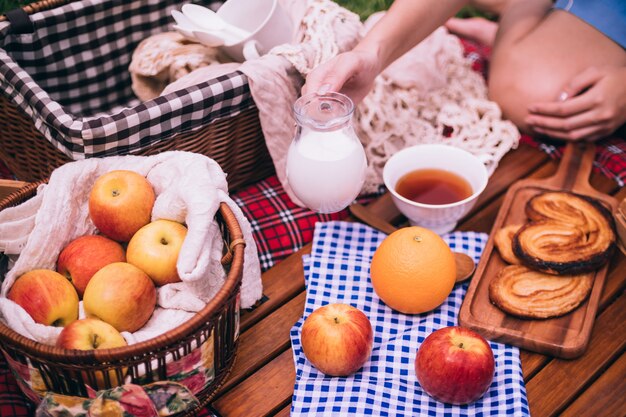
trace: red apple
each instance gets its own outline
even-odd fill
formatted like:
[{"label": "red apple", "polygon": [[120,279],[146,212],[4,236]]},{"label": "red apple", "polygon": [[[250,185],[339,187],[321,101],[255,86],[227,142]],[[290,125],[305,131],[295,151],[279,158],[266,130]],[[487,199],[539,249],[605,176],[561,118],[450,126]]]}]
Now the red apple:
[{"label": "red apple", "polygon": [[124,249],[120,244],[103,236],[95,235],[88,235],[79,237],[70,242],[61,252],[57,261],[57,271],[68,279],[74,286],[80,298],[83,294],[88,282],[95,273],[104,266],[114,262],[125,262],[126,260]]},{"label": "red apple", "polygon": [[370,322],[365,314],[358,309],[349,305],[336,303],[324,306],[317,309],[307,317],[302,328],[301,342],[304,353],[307,358],[319,371],[332,376],[346,376],[355,372],[363,366],[370,356],[373,342],[373,332]]},{"label": "red apple", "polygon": [[137,230],[150,222],[151,214],[155,199],[155,194],[151,185],[145,177],[135,172],[126,170],[115,170],[100,176],[95,182],[90,193],[89,202],[89,215],[95,226],[106,236],[114,240],[127,243]]},{"label": "red apple", "polygon": [[157,220],[142,227],[131,239],[127,248],[127,262],[136,266],[148,274],[156,286],[159,286],[180,281],[177,269],[178,256],[188,229],[180,223],[168,220]]},{"label": "red apple", "polygon": [[108,265],[99,270],[92,278],[86,287],[83,298],[83,307],[87,317],[97,318],[108,323],[120,332],[125,331],[133,332],[141,328],[148,320],[154,311],[156,303],[156,289],[151,279],[142,270],[128,263],[119,262]]},{"label": "red apple", "polygon": [[442,328],[432,333],[426,338],[417,351],[415,362],[415,369],[418,381],[426,393],[437,400],[446,403],[459,405],[470,403],[480,398],[489,388],[494,377],[495,365],[493,353],[487,341],[477,333],[464,327],[453,326]]},{"label": "red apple", "polygon": [[[62,330],[56,342],[56,346],[67,349],[89,350],[98,349],[111,349],[128,345],[123,336],[111,325],[101,320],[90,318],[86,318],[72,322]],[[95,384],[95,389],[103,389],[119,385],[125,373],[125,369],[119,376],[114,370],[95,372],[95,381],[90,381],[86,372],[83,372],[83,377],[87,383]],[[105,377],[105,372],[108,372],[108,385]]]},{"label": "red apple", "polygon": [[46,325],[61,327],[65,326],[78,318],[79,300],[76,291],[70,282],[60,274],[54,271],[45,269],[36,269],[28,272],[17,278],[7,294],[7,298],[13,301],[25,309],[35,322]]}]

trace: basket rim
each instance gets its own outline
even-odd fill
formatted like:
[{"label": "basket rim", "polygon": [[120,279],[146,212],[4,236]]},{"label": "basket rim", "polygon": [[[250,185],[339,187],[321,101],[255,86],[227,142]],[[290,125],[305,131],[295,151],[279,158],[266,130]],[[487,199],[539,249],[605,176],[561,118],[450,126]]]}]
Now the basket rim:
[{"label": "basket rim", "polygon": [[[212,316],[219,312],[227,302],[233,291],[239,291],[239,286],[242,280],[244,257],[244,237],[240,226],[231,208],[225,203],[221,201],[219,209],[231,237],[231,241],[238,241],[231,249],[233,253],[231,265],[224,283],[215,296],[208,302],[204,308],[195,314],[186,322],[162,334],[142,342],[131,345],[107,349],[96,349],[88,350],[68,349],[44,344],[33,340],[18,333],[0,321],[0,347],[5,344],[11,344],[28,354],[38,358],[72,364],[97,364],[126,360],[130,357],[143,355],[147,353],[169,348],[174,343],[198,330]],[[17,204],[33,196],[41,184],[45,184],[48,180],[42,180],[28,185],[18,190],[0,202],[0,210]]]},{"label": "basket rim", "polygon": [[[47,10],[70,3],[74,0],[40,0],[20,7],[23,11],[29,15],[42,11]],[[5,13],[0,16],[0,22],[8,20]]]}]

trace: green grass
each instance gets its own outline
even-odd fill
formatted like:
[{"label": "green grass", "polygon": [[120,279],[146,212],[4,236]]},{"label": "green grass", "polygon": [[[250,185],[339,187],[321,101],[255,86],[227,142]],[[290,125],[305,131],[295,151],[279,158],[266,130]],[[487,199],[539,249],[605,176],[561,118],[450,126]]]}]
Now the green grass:
[{"label": "green grass", "polygon": [[[388,9],[393,2],[393,0],[334,0],[339,4],[359,15],[362,21],[375,12]],[[456,16],[463,18],[480,16],[491,19],[495,19],[495,16],[480,11],[472,7],[469,6],[462,8]],[[437,0],[440,1],[447,1],[445,0]]]},{"label": "green grass", "polygon": [[[390,6],[393,0],[336,0],[337,3],[358,14],[363,20],[376,11],[385,10]],[[25,5],[33,2],[34,1],[0,0],[0,13],[3,13],[16,7]],[[140,1],[142,0],[135,0]]]},{"label": "green grass", "polygon": [[352,11],[360,16],[361,20],[365,20],[369,16],[375,12],[388,9],[393,2],[393,0],[334,0],[339,4],[347,9]]},{"label": "green grass", "polygon": [[17,7],[23,6],[33,2],[31,1],[27,1],[7,0],[0,0],[0,14],[2,14]]},{"label": "green grass", "polygon": [[[388,9],[393,2],[393,0],[334,0],[339,4],[359,15],[362,21],[375,12]],[[0,0],[0,14],[17,7],[31,3],[34,1],[4,0]],[[489,18],[494,18],[492,16],[482,13],[477,10],[470,7],[464,7],[456,16],[463,17],[481,16]],[[438,0],[442,2],[446,0]]]},{"label": "green grass", "polygon": [[[393,0],[336,0],[337,3],[358,14],[363,20],[376,11],[385,10],[390,6]],[[3,13],[16,7],[25,5],[33,2],[34,1],[4,0],[0,0],[0,13]],[[142,0],[135,0],[140,1]]]}]

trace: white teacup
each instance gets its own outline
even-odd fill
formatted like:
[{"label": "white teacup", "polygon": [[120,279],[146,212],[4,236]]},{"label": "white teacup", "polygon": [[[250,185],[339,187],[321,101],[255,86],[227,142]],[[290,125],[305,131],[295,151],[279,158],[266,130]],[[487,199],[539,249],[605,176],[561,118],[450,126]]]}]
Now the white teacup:
[{"label": "white teacup", "polygon": [[[480,158],[466,151],[453,146],[434,144],[425,144],[406,148],[398,152],[388,159],[383,170],[383,180],[392,197],[394,203],[401,213],[405,215],[412,225],[418,225],[432,230],[439,234],[443,234],[452,231],[460,219],[469,212],[488,183],[488,171],[484,163]],[[438,169],[454,173],[467,181],[471,187],[472,193],[469,197],[453,203],[439,205],[418,203],[402,196],[396,190],[397,183],[406,174],[419,169]]]},{"label": "white teacup", "polygon": [[227,0],[216,12],[223,20],[230,24],[250,33],[249,36],[234,44],[226,44],[221,47],[230,57],[239,62],[258,58],[266,53],[275,46],[291,42],[293,33],[292,21],[287,13],[281,6],[279,0]]}]

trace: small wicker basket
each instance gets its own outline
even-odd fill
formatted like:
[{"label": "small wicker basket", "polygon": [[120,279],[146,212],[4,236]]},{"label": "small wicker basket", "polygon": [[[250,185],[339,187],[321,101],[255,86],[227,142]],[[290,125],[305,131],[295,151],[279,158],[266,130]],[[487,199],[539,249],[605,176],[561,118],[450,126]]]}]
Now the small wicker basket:
[{"label": "small wicker basket", "polygon": [[[157,337],[137,344],[113,349],[71,350],[41,344],[25,337],[0,322],[0,347],[23,393],[37,404],[45,393],[52,393],[86,398],[90,395],[86,385],[95,386],[104,384],[106,388],[122,385],[120,381],[145,387],[156,382],[172,382],[185,385],[197,400],[191,409],[186,409],[171,415],[188,415],[209,402],[230,372],[234,363],[238,343],[239,325],[239,291],[243,274],[244,248],[242,232],[234,214],[226,204],[222,203],[217,216],[228,252],[223,259],[227,273],[224,285],[210,302],[186,323]],[[36,194],[38,183],[33,183],[15,192],[0,202],[0,210],[20,204]],[[6,257],[0,253],[0,279],[6,274]]]},{"label": "small wicker basket", "polygon": [[[36,2],[22,9],[33,18],[32,27],[22,36],[6,16],[0,16],[0,158],[19,180],[34,182],[48,177],[54,169],[71,160],[126,154],[152,155],[169,150],[191,151],[208,156],[216,161],[228,175],[229,188],[233,190],[271,175],[274,169],[245,76],[238,71],[208,82],[200,90],[192,88],[142,103],[137,100],[131,89],[131,78],[128,69],[132,53],[141,40],[151,35],[172,29],[170,11],[181,6],[176,0],[156,2],[122,2],[114,0],[52,0]],[[128,15],[132,12],[137,13],[138,25]]]}]

